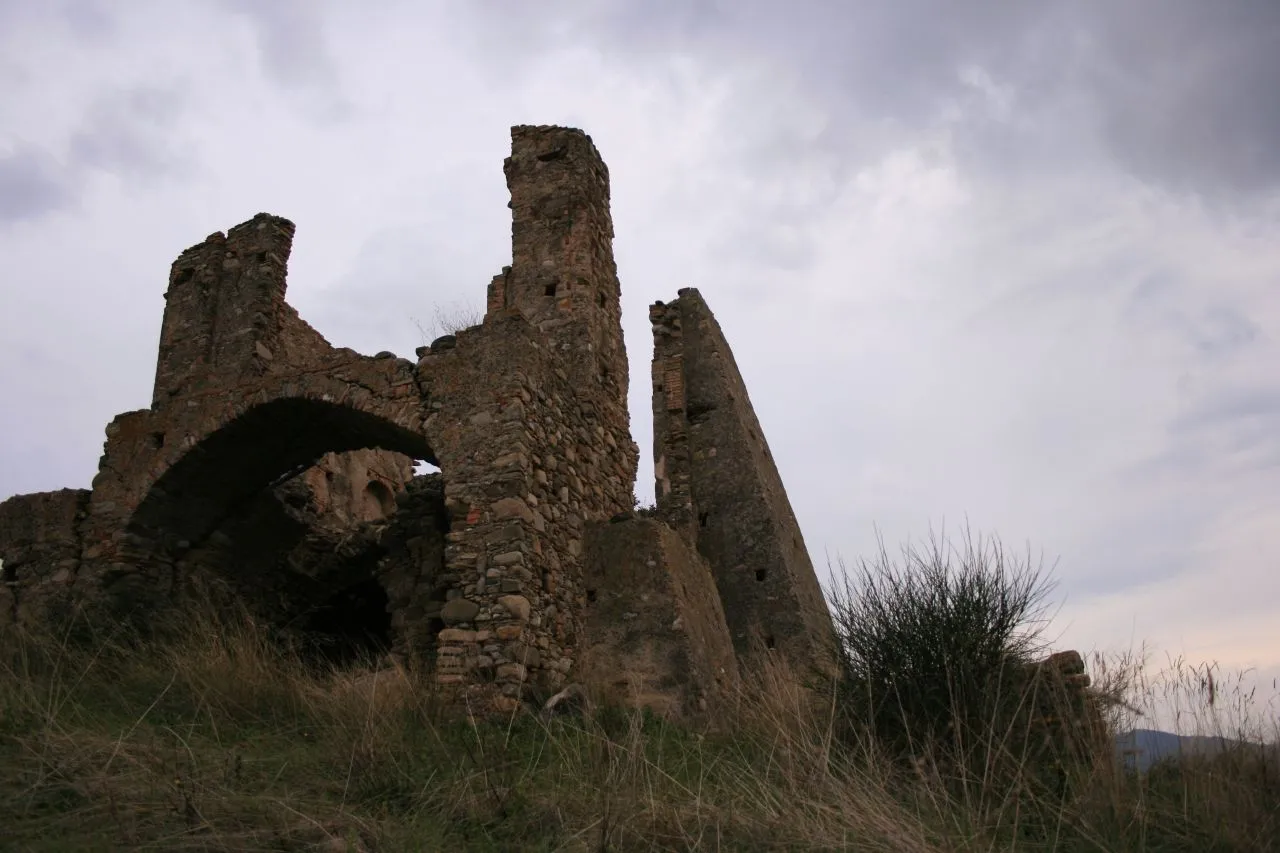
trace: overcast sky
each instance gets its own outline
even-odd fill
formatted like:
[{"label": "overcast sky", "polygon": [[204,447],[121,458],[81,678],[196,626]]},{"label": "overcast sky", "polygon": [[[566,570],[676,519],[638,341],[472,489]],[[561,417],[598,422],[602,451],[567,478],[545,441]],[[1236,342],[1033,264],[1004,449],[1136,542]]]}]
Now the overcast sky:
[{"label": "overcast sky", "polygon": [[0,0],[0,495],[90,484],[112,416],[148,405],[168,267],[181,250],[264,210],[297,222],[288,298],[334,345],[411,356],[438,310],[481,309],[487,282],[510,258],[503,165],[511,124],[568,124],[590,132],[610,168],[632,388],[633,431],[642,448],[640,498],[652,498],[648,304],[698,286],[731,340],[816,563],[873,555],[877,526],[889,545],[963,523],[1044,556],[1058,580],[1060,644],[1090,650],[1151,644],[1169,654],[1280,673],[1280,44],[1280,5],[1273,0],[1050,0],[1028,3],[903,0],[648,0],[452,2]]}]

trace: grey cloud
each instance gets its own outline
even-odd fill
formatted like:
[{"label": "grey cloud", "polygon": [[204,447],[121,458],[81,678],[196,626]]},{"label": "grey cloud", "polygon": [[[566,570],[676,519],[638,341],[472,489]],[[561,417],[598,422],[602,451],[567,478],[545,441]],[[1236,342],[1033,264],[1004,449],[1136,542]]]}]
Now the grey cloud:
[{"label": "grey cloud", "polygon": [[1194,301],[1188,299],[1189,283],[1180,281],[1170,272],[1146,274],[1131,288],[1122,313],[1138,329],[1162,331],[1173,335],[1199,356],[1202,362],[1222,361],[1237,355],[1264,340],[1262,328],[1241,306],[1223,301],[1195,307]]},{"label": "grey cloud", "polygon": [[0,223],[14,223],[35,218],[68,207],[76,202],[77,192],[63,169],[48,156],[32,150],[20,150],[14,154],[0,158]]},{"label": "grey cloud", "polygon": [[355,105],[342,94],[337,62],[331,50],[324,28],[325,4],[309,0],[276,0],[270,3],[262,3],[251,0],[221,0],[222,6],[245,17],[251,22],[257,37],[259,59],[265,74],[283,87],[309,95],[313,115],[322,119],[342,118],[350,114]]},{"label": "grey cloud", "polygon": [[822,0],[663,3],[617,0],[601,5],[551,4],[556,22],[571,20],[572,27],[538,25],[544,10],[502,4],[510,34],[551,47],[573,37],[606,40],[611,50],[666,57],[679,52],[767,61],[800,75],[803,90],[836,105],[842,126],[831,142],[856,154],[872,125],[920,129],[935,124],[949,106],[971,102],[972,88],[959,73],[973,65],[1013,88],[1013,115],[995,122],[972,109],[954,130],[957,149],[984,167],[1009,170],[1032,160],[1063,165],[1099,146],[1124,169],[1144,180],[1218,199],[1230,194],[1254,195],[1280,189],[1280,109],[1274,107],[1275,90],[1280,89],[1280,4],[1270,0],[1206,3],[1195,0],[1049,0],[1039,3],[971,2],[958,7],[927,0],[865,0],[838,4]]},{"label": "grey cloud", "polygon": [[85,120],[69,141],[69,154],[76,165],[110,171],[134,178],[150,179],[174,170],[184,164],[184,157],[173,141],[175,123],[185,109],[185,97],[175,89],[141,87],[99,100],[88,111]]},{"label": "grey cloud", "polygon": [[50,0],[44,3],[35,4],[18,0],[0,0],[0,23],[6,31],[14,31],[33,19],[41,17],[53,17],[79,38],[88,41],[100,40],[114,32],[114,21],[103,4],[95,0]]},{"label": "grey cloud", "polygon": [[114,20],[108,12],[104,4],[95,0],[64,0],[59,5],[59,11],[64,22],[73,33],[86,40],[99,40],[111,35],[115,30]]},{"label": "grey cloud", "polygon": [[[1231,389],[1210,394],[1195,408],[1172,423],[1170,428],[1175,432],[1193,431],[1227,422],[1243,421],[1264,418],[1274,422],[1274,426],[1280,428],[1280,387],[1262,388],[1254,387]],[[1280,429],[1276,430],[1276,441],[1280,444]]]},{"label": "grey cloud", "polygon": [[777,60],[787,67],[803,68],[810,86],[853,95],[853,108],[901,119],[918,119],[933,112],[940,92],[955,89],[957,66],[968,62],[993,64],[1001,55],[1019,47],[1019,38],[1044,17],[1032,12],[1030,4],[976,3],[966,5],[964,14],[944,15],[933,0],[875,0],[838,4],[820,0],[799,0],[787,4],[757,0],[741,0],[731,3],[697,0],[691,3],[614,2],[579,22],[627,49],[668,50],[672,48],[726,50],[744,56],[748,47],[755,58]]},{"label": "grey cloud", "polygon": [[1260,340],[1262,331],[1257,323],[1233,306],[1219,305],[1211,308],[1204,312],[1199,323],[1190,330],[1197,350],[1207,357],[1221,357],[1233,354]]},{"label": "grey cloud", "polygon": [[[439,203],[444,211],[435,211],[371,232],[361,246],[350,269],[339,273],[330,288],[290,297],[296,308],[337,346],[348,346],[365,353],[387,350],[412,359],[415,348],[446,332],[436,329],[455,320],[464,326],[479,322],[484,312],[484,294],[488,281],[506,261],[505,233],[509,233],[502,207],[485,211],[474,196],[460,195],[452,201]],[[473,233],[461,238],[444,221],[451,217],[476,224]],[[341,330],[341,338],[327,330]]]},{"label": "grey cloud", "polygon": [[22,148],[0,159],[0,222],[10,223],[32,219],[76,205],[85,186],[87,169],[100,169],[145,182],[187,166],[188,160],[173,143],[174,124],[183,111],[184,100],[176,91],[141,87],[95,101],[68,140],[65,162],[34,148]]},{"label": "grey cloud", "polygon": [[[1250,386],[1216,388],[1190,401],[1184,410],[1165,425],[1165,439],[1162,449],[1124,467],[1117,475],[1117,483],[1150,489],[1164,506],[1181,494],[1181,500],[1195,502],[1201,513],[1201,524],[1207,507],[1248,495],[1255,483],[1268,495],[1273,489],[1269,482],[1280,463],[1280,387]],[[1197,526],[1195,517],[1187,517],[1179,527],[1185,531]],[[1216,499],[1214,495],[1224,488],[1228,491]],[[1188,491],[1187,484],[1196,484]]]},{"label": "grey cloud", "polygon": [[1098,63],[1092,81],[1102,109],[1106,131],[1117,153],[1135,173],[1181,188],[1243,192],[1275,188],[1280,182],[1280,110],[1275,107],[1275,94],[1280,85],[1280,5],[1270,0],[1249,0],[1208,4],[1187,0],[1147,0],[1141,3],[1108,4],[1107,14],[1099,16]]}]

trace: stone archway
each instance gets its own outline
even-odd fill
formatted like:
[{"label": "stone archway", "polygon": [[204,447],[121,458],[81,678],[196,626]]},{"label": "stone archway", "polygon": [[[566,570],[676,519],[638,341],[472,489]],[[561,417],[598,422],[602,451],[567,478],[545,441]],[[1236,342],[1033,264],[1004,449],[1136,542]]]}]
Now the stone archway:
[{"label": "stone archway", "polygon": [[436,454],[422,434],[376,414],[321,399],[294,397],[277,399],[255,405],[198,441],[155,480],[126,525],[131,533],[147,537],[166,550],[188,548],[211,533],[233,508],[243,503],[264,488],[281,483],[314,466],[327,453],[338,453],[376,447],[439,465]]},{"label": "stone archway", "polygon": [[[125,533],[151,574],[168,575],[168,598],[173,602],[196,590],[237,599],[292,638],[301,638],[331,661],[405,645],[406,615],[442,569],[447,522],[439,473],[409,489],[415,459],[438,465],[440,459],[421,433],[378,414],[321,399],[290,396],[248,408],[195,443],[157,477],[125,524]],[[105,589],[120,609],[129,610],[139,586],[123,576]],[[437,544],[423,554],[424,538]],[[405,543],[412,540],[416,548],[411,556]]]}]

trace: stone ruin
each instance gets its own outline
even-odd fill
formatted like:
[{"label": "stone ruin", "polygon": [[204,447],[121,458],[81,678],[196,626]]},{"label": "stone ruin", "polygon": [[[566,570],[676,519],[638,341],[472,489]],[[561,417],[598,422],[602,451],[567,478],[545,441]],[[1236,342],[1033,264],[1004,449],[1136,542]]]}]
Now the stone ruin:
[{"label": "stone ruin", "polygon": [[[305,637],[335,656],[367,648],[387,650],[477,706],[509,711],[576,681],[621,692],[625,701],[671,715],[693,714],[723,699],[753,666],[778,655],[798,674],[836,672],[833,625],[794,514],[727,341],[701,295],[694,288],[649,308],[655,341],[652,368],[657,510],[634,513],[638,448],[630,436],[619,282],[613,256],[608,172],[589,136],[574,128],[517,126],[505,168],[512,213],[512,262],[489,283],[484,321],[418,349],[416,363],[384,351],[372,357],[333,347],[284,301],[294,223],[265,213],[185,250],[171,267],[151,405],[113,419],[92,489],[20,495],[0,503],[0,627],[38,623],[71,606],[92,605],[120,615],[158,613],[200,590],[232,597],[285,633]],[[415,462],[431,463],[440,473],[414,476]]]}]

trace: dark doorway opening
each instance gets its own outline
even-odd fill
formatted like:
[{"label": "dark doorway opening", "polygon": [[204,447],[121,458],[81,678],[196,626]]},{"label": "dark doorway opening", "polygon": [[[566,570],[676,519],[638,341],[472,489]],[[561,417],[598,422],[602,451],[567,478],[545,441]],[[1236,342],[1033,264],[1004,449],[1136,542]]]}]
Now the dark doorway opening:
[{"label": "dark doorway opening", "polygon": [[307,638],[308,656],[316,662],[336,666],[344,666],[377,659],[392,647],[391,619],[386,591],[376,579],[370,577],[334,593],[312,610],[299,626]]}]

